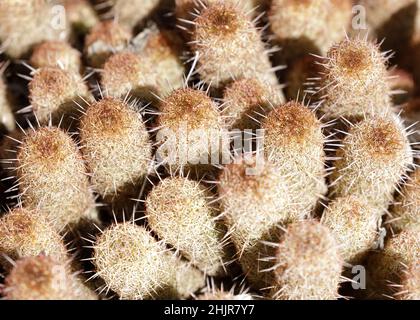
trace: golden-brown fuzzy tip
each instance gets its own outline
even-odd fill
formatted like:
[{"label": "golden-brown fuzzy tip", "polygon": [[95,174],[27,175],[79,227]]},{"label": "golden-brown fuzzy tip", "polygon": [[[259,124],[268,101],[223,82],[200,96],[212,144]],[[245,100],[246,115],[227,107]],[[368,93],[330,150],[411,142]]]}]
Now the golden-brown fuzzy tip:
[{"label": "golden-brown fuzzy tip", "polygon": [[86,112],[86,115],[82,118],[81,125],[85,133],[89,131],[96,135],[98,134],[107,136],[119,134],[131,125],[130,114],[127,110],[128,107],[126,103],[118,99],[110,97],[107,97],[91,105]]},{"label": "golden-brown fuzzy tip", "polygon": [[[61,101],[60,99],[63,97],[68,97],[75,89],[74,80],[68,72],[57,67],[46,67],[40,69],[35,72],[33,79],[29,84],[30,97],[31,101],[41,101],[46,102],[43,104],[48,104],[54,101]],[[36,108],[36,104],[32,107]],[[47,99],[50,101],[45,101]]]},{"label": "golden-brown fuzzy tip", "polygon": [[70,137],[63,131],[57,128],[51,128],[43,127],[33,132],[29,132],[23,141],[23,146],[18,154],[18,159],[24,163],[33,162],[31,163],[37,162],[41,163],[51,168],[54,167],[59,167],[64,160],[70,155],[76,153],[76,148]]},{"label": "golden-brown fuzzy tip", "polygon": [[314,128],[319,128],[319,123],[315,115],[310,109],[299,103],[291,101],[272,110],[268,115],[264,123],[263,127],[270,132],[272,136],[277,136],[285,141],[303,142],[314,132]]},{"label": "golden-brown fuzzy tip", "polygon": [[205,34],[208,36],[227,37],[235,33],[241,26],[241,20],[246,19],[235,7],[226,3],[219,2],[215,4],[209,5],[196,20],[197,30],[200,30],[203,35]]},{"label": "golden-brown fuzzy tip", "polygon": [[374,68],[378,68],[377,61],[380,54],[376,45],[363,40],[355,39],[350,40],[344,40],[337,45],[331,48],[327,55],[327,57],[335,62],[337,70],[341,72],[343,76],[354,77],[359,77],[362,73],[364,74],[369,72]]},{"label": "golden-brown fuzzy tip", "polygon": [[370,150],[371,156],[376,157],[394,157],[401,152],[405,141],[402,140],[402,135],[400,130],[392,120],[380,120],[375,122],[375,125],[366,127],[364,134],[364,143],[368,150]]},{"label": "golden-brown fuzzy tip", "polygon": [[120,25],[114,21],[110,20],[111,21],[104,21],[99,23],[93,27],[91,31],[87,36],[85,41],[85,45],[89,46],[98,41],[105,43],[113,47],[121,44],[122,43],[126,43],[130,40],[131,36],[130,32]]},{"label": "golden-brown fuzzy tip", "polygon": [[175,90],[175,91],[162,102],[160,108],[163,113],[160,117],[160,123],[169,127],[173,126],[177,128],[182,121],[186,121],[187,125],[191,128],[199,128],[207,125],[211,128],[215,127],[213,125],[219,121],[219,115],[217,112],[217,107],[210,98],[202,91],[189,88]]}]

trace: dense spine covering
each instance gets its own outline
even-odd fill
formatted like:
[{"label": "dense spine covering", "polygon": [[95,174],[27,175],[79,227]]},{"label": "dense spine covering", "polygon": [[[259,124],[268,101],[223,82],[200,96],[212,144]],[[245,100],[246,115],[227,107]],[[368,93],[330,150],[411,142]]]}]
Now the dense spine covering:
[{"label": "dense spine covering", "polygon": [[410,168],[413,162],[413,153],[405,131],[399,119],[392,117],[382,117],[378,117],[364,120],[351,127],[336,155],[338,159],[334,163],[335,168],[330,178],[331,183],[330,196],[337,197],[351,195],[364,199],[382,208],[386,208],[391,200],[398,184]]},{"label": "dense spine covering", "polygon": [[160,112],[157,122],[157,142],[159,146],[157,153],[158,160],[164,164],[172,171],[186,172],[197,175],[200,175],[203,170],[207,172],[213,168],[212,164],[219,164],[229,158],[229,138],[226,134],[225,130],[225,123],[215,102],[202,91],[189,88],[174,90],[168,97],[162,100],[159,106]]},{"label": "dense spine covering", "polygon": [[322,223],[330,229],[337,242],[340,246],[339,251],[343,259],[350,264],[355,265],[362,262],[363,260],[376,243],[378,235],[378,222],[382,212],[375,206],[366,201],[361,200],[357,197],[351,196],[345,196],[336,199],[329,204],[324,213],[322,219]]},{"label": "dense spine covering", "polygon": [[391,91],[389,77],[387,69],[387,62],[386,53],[381,53],[377,44],[361,38],[346,39],[335,45],[328,51],[327,55],[322,64],[319,80],[318,87],[315,87],[314,92],[320,101],[320,112],[325,115],[326,120],[334,120],[343,117],[350,121],[358,121],[362,119],[366,116],[384,116],[392,111]]},{"label": "dense spine covering", "polygon": [[81,280],[74,274],[70,271],[67,260],[63,260],[47,255],[41,254],[41,255],[24,258],[15,262],[14,266],[10,273],[5,280],[5,288],[2,290],[6,300],[97,300],[96,294],[83,284]]},{"label": "dense spine covering", "polygon": [[290,175],[291,189],[293,193],[299,201],[301,206],[301,210],[307,212],[314,208],[317,202],[327,191],[325,179],[326,173],[324,164],[325,160],[324,144],[326,139],[324,137],[322,131],[322,124],[317,118],[314,112],[307,107],[297,102],[289,102],[273,109],[267,116],[262,123],[262,127],[265,131],[264,144],[264,150],[267,159],[270,159],[277,168],[286,175]]},{"label": "dense spine covering", "polygon": [[50,127],[42,127],[34,131],[30,130],[26,132],[21,143],[18,148],[16,163],[16,172],[20,194],[24,206],[31,209],[40,209],[60,232],[66,227],[72,228],[88,220],[97,220],[97,215],[94,198],[90,186],[84,162],[78,147],[68,134],[58,128]]},{"label": "dense spine covering", "polygon": [[236,249],[236,256],[249,282],[255,287],[263,288],[270,285],[270,274],[262,271],[270,267],[269,263],[260,260],[261,252],[266,250],[260,245],[264,241],[270,241],[273,236],[273,231],[280,225],[285,225],[290,222],[304,217],[305,213],[294,206],[300,199],[294,199],[290,187],[291,179],[275,166],[269,163],[258,163],[258,159],[254,156],[253,158],[242,157],[237,159],[231,164],[225,166],[219,178],[218,187],[222,212],[222,218],[228,229],[228,234]]},{"label": "dense spine covering", "polygon": [[291,224],[282,236],[279,242],[275,259],[275,267],[276,281],[275,286],[272,290],[274,299],[285,300],[333,300],[339,297],[338,292],[339,284],[341,280],[342,262],[338,250],[338,245],[328,228],[315,221],[308,220]]},{"label": "dense spine covering", "polygon": [[80,122],[80,135],[82,150],[91,177],[93,188],[107,201],[111,202],[117,199],[136,197],[135,190],[143,182],[150,169],[152,153],[152,145],[149,139],[149,135],[140,113],[136,106],[115,98],[107,97],[90,105],[83,115]]},{"label": "dense spine covering", "polygon": [[277,85],[278,81],[276,77],[260,34],[249,17],[232,4],[222,2],[218,2],[205,8],[194,21],[195,27],[192,36],[191,49],[198,54],[197,72],[203,82],[214,87],[219,88],[227,84],[235,79],[253,77],[273,85]]},{"label": "dense spine covering", "polygon": [[101,277],[106,282],[106,287],[117,293],[121,299],[177,298],[181,296],[186,297],[204,285],[204,277],[199,271],[179,260],[160,242],[156,241],[150,233],[143,227],[128,223],[114,225],[103,231],[97,240],[94,249],[93,261],[96,267],[97,276]]},{"label": "dense spine covering", "polygon": [[[31,210],[23,208],[16,208],[9,212],[0,219],[0,252],[4,255],[13,260],[34,256],[43,253],[47,255],[56,257],[61,261],[67,259],[67,251],[61,237],[52,224],[42,211],[36,210]],[[5,268],[11,267],[9,262],[1,255],[0,260]]]},{"label": "dense spine covering", "polygon": [[309,53],[318,54],[325,54],[330,47],[335,43],[343,39],[346,31],[350,25],[352,13],[352,1],[348,0],[319,0],[315,1],[309,0],[300,1],[290,0],[273,0],[268,14],[271,28],[274,38],[285,50],[284,55],[295,58]]},{"label": "dense spine covering", "polygon": [[55,24],[51,22],[55,17],[52,9],[53,5],[51,1],[43,0],[5,0],[0,2],[0,41],[5,49],[5,51],[11,58],[19,58],[30,51],[34,44],[47,40],[66,40],[69,33],[69,29],[65,19],[61,20],[61,24]]},{"label": "dense spine covering", "polygon": [[145,30],[133,39],[130,49],[113,55],[106,62],[102,73],[101,84],[104,90],[108,95],[116,97],[124,97],[128,94],[146,101],[156,101],[156,96],[163,97],[168,95],[171,91],[182,87],[184,82],[183,79],[185,68],[180,58],[181,50],[176,36],[171,32],[164,30],[159,30],[153,27]]},{"label": "dense spine covering", "polygon": [[181,177],[166,178],[151,190],[146,200],[146,213],[150,227],[164,242],[170,244],[192,263],[200,269],[206,274],[213,275],[220,273],[225,259],[223,237],[222,230],[217,221],[217,208],[212,201],[213,198],[211,194],[204,186],[197,182]]},{"label": "dense spine covering", "polygon": [[373,297],[382,298],[387,295],[391,295],[393,290],[392,284],[399,285],[404,278],[404,271],[416,266],[420,260],[420,240],[418,236],[420,231],[419,225],[404,230],[398,234],[387,239],[383,250],[373,253],[369,258],[367,263],[370,279],[367,283],[368,287],[368,291]]},{"label": "dense spine covering", "polygon": [[233,82],[225,88],[223,98],[223,109],[222,116],[226,118],[227,124],[229,128],[242,130],[249,129],[257,129],[260,125],[263,117],[268,113],[272,106],[275,106],[285,102],[281,87],[264,83],[256,79],[251,78],[249,79],[241,79]]},{"label": "dense spine covering", "polygon": [[390,223],[393,230],[398,232],[403,230],[420,224],[420,170],[417,168],[409,178],[407,182],[403,187],[401,193],[397,197],[394,203],[390,218],[388,222]]},{"label": "dense spine covering", "polygon": [[114,21],[104,21],[95,25],[90,31],[85,40],[84,51],[89,65],[96,68],[100,68],[112,54],[126,49],[132,36],[130,31],[125,28]]},{"label": "dense spine covering", "polygon": [[80,109],[84,107],[88,102],[93,100],[92,95],[79,73],[71,71],[64,70],[59,67],[43,67],[34,71],[32,75],[33,77],[29,85],[29,97],[32,110],[41,125],[45,125],[51,123],[54,125],[60,125],[66,129],[73,127],[76,119],[80,116]]}]

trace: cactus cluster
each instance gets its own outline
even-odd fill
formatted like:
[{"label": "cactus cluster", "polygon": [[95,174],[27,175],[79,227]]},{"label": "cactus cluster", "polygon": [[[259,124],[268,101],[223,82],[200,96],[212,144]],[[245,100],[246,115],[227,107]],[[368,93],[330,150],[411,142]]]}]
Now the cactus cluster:
[{"label": "cactus cluster", "polygon": [[278,300],[391,299],[419,300],[420,222],[420,172],[417,167],[420,138],[416,128],[420,113],[420,0],[126,0],[0,0],[0,298],[21,300],[174,299],[221,300],[273,299]]}]

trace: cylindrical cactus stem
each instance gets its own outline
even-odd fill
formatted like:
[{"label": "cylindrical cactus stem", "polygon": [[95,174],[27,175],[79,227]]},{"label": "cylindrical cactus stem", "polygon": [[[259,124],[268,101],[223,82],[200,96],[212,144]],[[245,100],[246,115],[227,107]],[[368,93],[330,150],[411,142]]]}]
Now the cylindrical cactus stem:
[{"label": "cylindrical cactus stem", "polygon": [[29,63],[36,69],[40,68],[49,67],[60,67],[61,69],[70,71],[76,73],[80,73],[82,69],[81,54],[77,49],[71,47],[68,43],[61,41],[45,41],[34,47],[34,49],[30,58]]},{"label": "cylindrical cactus stem", "polygon": [[317,118],[314,112],[307,107],[297,102],[288,102],[288,103],[277,107],[272,110],[263,121],[262,127],[265,131],[264,142],[264,150],[267,159],[271,159],[274,165],[285,175],[290,175],[291,188],[299,201],[301,206],[301,211],[307,212],[313,209],[316,205],[319,199],[327,192],[327,188],[325,180],[326,172],[324,163],[326,159],[324,149],[324,144],[326,141],[322,132],[323,125]]},{"label": "cylindrical cactus stem", "polygon": [[97,217],[94,198],[90,186],[83,159],[78,147],[71,137],[61,130],[53,127],[43,127],[36,130],[27,131],[20,145],[17,154],[16,173],[21,198],[24,206],[28,208],[42,210],[57,230],[61,231],[65,228],[72,228],[91,220],[96,221]]},{"label": "cylindrical cactus stem", "polygon": [[68,25],[65,17],[58,16],[63,13],[54,10],[52,1],[42,0],[5,0],[0,2],[0,39],[7,55],[13,58],[19,58],[28,53],[32,47],[34,45],[45,40],[64,40],[68,37],[69,31]]},{"label": "cylindrical cactus stem", "polygon": [[229,138],[225,130],[225,123],[217,106],[205,92],[189,88],[176,90],[166,98],[162,100],[159,106],[160,112],[157,122],[157,142],[159,146],[157,152],[157,157],[158,161],[164,164],[170,171],[174,172],[178,171],[198,176],[202,174],[212,172],[216,169],[215,165],[221,164],[228,160],[230,156],[229,145]]},{"label": "cylindrical cactus stem", "polygon": [[338,290],[341,279],[341,275],[343,263],[339,254],[338,245],[329,229],[318,222],[309,220],[291,224],[282,236],[277,246],[277,253],[275,257],[275,270],[276,278],[272,292],[273,298],[281,300],[333,300],[339,297]]},{"label": "cylindrical cactus stem", "polygon": [[381,53],[377,44],[361,38],[347,39],[333,46],[328,52],[321,69],[318,87],[314,88],[315,95],[320,101],[320,112],[325,115],[327,121],[341,118],[342,117],[350,121],[358,121],[362,119],[366,116],[372,116],[383,115],[391,112],[392,103],[391,98],[392,92],[390,86],[389,75],[387,69],[387,60],[386,53]]},{"label": "cylindrical cactus stem", "polygon": [[194,265],[200,269],[206,274],[211,275],[221,274],[225,259],[223,232],[221,227],[218,223],[217,218],[218,210],[212,202],[213,198],[209,191],[204,186],[197,182],[181,177],[174,177],[165,179],[152,189],[146,200],[146,215],[151,229],[166,243],[171,245]]},{"label": "cylindrical cactus stem", "polygon": [[242,130],[249,129],[253,130],[259,128],[261,121],[271,108],[271,107],[285,102],[281,87],[265,83],[253,78],[248,79],[241,79],[233,82],[225,89],[223,97],[223,107],[222,116],[226,118],[227,124],[229,128]]},{"label": "cylindrical cactus stem", "polygon": [[228,232],[236,250],[237,257],[248,280],[255,288],[264,288],[270,286],[270,273],[261,271],[270,267],[268,262],[259,261],[261,242],[270,240],[270,233],[280,225],[285,225],[290,222],[304,217],[303,212],[295,209],[294,203],[298,202],[290,186],[293,182],[290,175],[286,175],[275,166],[269,163],[257,162],[262,160],[255,156],[251,157],[240,157],[223,169],[218,182],[218,186],[223,220],[228,228]]},{"label": "cylindrical cactus stem", "polygon": [[56,256],[60,261],[67,260],[67,250],[60,235],[42,211],[22,208],[16,208],[4,215],[0,220],[0,252],[7,257],[8,261],[4,256],[0,256],[1,264],[7,269],[11,266],[8,260],[16,260],[27,257],[34,256],[44,253],[50,256]]},{"label": "cylindrical cactus stem", "polygon": [[271,28],[275,40],[280,46],[284,48],[280,53],[286,60],[293,59],[304,56],[310,53],[321,55],[325,54],[330,47],[335,43],[343,39],[346,31],[350,25],[352,14],[352,0],[346,0],[343,1],[337,0],[298,1],[289,0],[273,0],[268,14]]},{"label": "cylindrical cactus stem", "polygon": [[192,293],[204,286],[204,277],[202,273],[180,261],[160,242],[156,241],[150,233],[143,227],[128,223],[122,223],[110,227],[102,232],[95,243],[93,261],[96,267],[97,276],[101,277],[105,282],[107,287],[117,293],[121,299],[148,299],[171,298],[187,297]]},{"label": "cylindrical cactus stem", "polygon": [[192,36],[191,49],[198,54],[198,59],[197,70],[203,82],[216,88],[222,87],[235,79],[246,78],[255,78],[276,86],[278,82],[260,34],[249,17],[232,4],[220,2],[207,6],[194,21],[195,27]]},{"label": "cylindrical cactus stem", "polygon": [[101,84],[104,90],[108,95],[116,97],[124,97],[128,95],[147,101],[157,101],[157,96],[162,98],[168,95],[171,91],[182,87],[184,82],[183,79],[185,69],[180,57],[181,52],[179,44],[175,35],[168,31],[162,30],[152,27],[144,31],[133,40],[133,44],[129,50],[115,54],[109,58],[105,65],[102,73]]},{"label": "cylindrical cactus stem", "polygon": [[5,127],[8,131],[12,132],[16,127],[15,122],[15,118],[13,114],[11,103],[9,102],[8,95],[7,87],[3,80],[3,72],[4,68],[2,64],[0,64],[0,124]]},{"label": "cylindrical cactus stem", "polygon": [[338,244],[341,257],[348,263],[355,265],[361,263],[368,253],[375,245],[378,235],[378,231],[379,219],[383,212],[375,206],[366,201],[362,200],[357,197],[351,196],[345,196],[336,199],[330,203],[323,214],[322,223],[330,229]]},{"label": "cylindrical cactus stem", "polygon": [[33,78],[29,84],[29,97],[32,109],[39,123],[43,125],[49,124],[58,125],[66,129],[73,128],[77,119],[80,117],[81,109],[85,107],[88,102],[94,99],[86,84],[83,80],[79,73],[64,70],[58,67],[44,67],[33,71]]},{"label": "cylindrical cactus stem", "polygon": [[89,0],[64,0],[63,4],[66,12],[66,16],[76,36],[79,34],[85,34],[99,22],[99,18]]},{"label": "cylindrical cactus stem", "polygon": [[91,178],[94,189],[109,203],[121,200],[127,202],[129,198],[137,197],[136,191],[139,185],[143,182],[151,167],[152,155],[152,145],[149,139],[149,135],[139,110],[136,110],[136,106],[115,98],[107,97],[90,105],[81,119],[80,130],[80,135],[82,150]]},{"label": "cylindrical cactus stem", "polygon": [[390,223],[392,228],[394,232],[399,232],[405,229],[416,225],[420,225],[420,169],[416,169],[402,188],[401,192],[397,197],[394,203],[388,223]]},{"label": "cylindrical cactus stem", "polygon": [[5,285],[3,293],[6,300],[94,300],[98,299],[97,295],[82,283],[80,279],[73,273],[70,270],[67,260],[58,259],[57,257],[40,254],[42,255],[27,257],[15,262],[14,266],[5,280]]},{"label": "cylindrical cactus stem", "polygon": [[393,194],[398,184],[410,168],[413,162],[413,153],[406,132],[399,120],[395,117],[382,117],[378,117],[364,120],[351,127],[336,155],[337,160],[333,164],[335,168],[330,178],[331,185],[330,195],[334,197],[353,195],[361,199],[365,199],[371,203],[385,209],[393,198]]},{"label": "cylindrical cactus stem", "polygon": [[114,21],[104,21],[97,24],[91,29],[90,33],[86,36],[84,49],[87,60],[90,66],[97,68],[100,68],[112,54],[126,49],[132,36],[130,31],[125,28]]},{"label": "cylindrical cactus stem", "polygon": [[146,19],[151,17],[155,13],[157,9],[159,9],[163,2],[162,0],[97,0],[99,6],[103,6],[102,3],[107,4],[106,11],[102,17],[108,19],[112,18],[119,22],[120,24],[129,29],[132,29],[143,23]]},{"label": "cylindrical cactus stem", "polygon": [[370,279],[367,283],[367,288],[369,293],[372,297],[383,298],[387,295],[392,295],[394,288],[389,284],[401,284],[402,277],[404,277],[404,271],[418,265],[420,258],[420,243],[419,234],[420,230],[419,226],[413,226],[386,240],[384,250],[373,253],[369,258],[367,264]]}]

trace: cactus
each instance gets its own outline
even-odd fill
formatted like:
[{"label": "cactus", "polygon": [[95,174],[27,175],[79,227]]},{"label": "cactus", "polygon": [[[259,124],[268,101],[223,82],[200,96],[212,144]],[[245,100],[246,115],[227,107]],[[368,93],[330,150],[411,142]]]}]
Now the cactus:
[{"label": "cactus", "polygon": [[368,283],[368,290],[371,295],[376,298],[383,298],[387,295],[392,295],[392,288],[389,284],[401,284],[401,277],[406,269],[411,267],[417,265],[420,259],[420,240],[418,236],[420,230],[418,226],[415,226],[404,230],[400,233],[388,239],[385,245],[384,250],[376,252],[369,257],[367,264],[370,277],[370,281]]},{"label": "cactus", "polygon": [[204,285],[204,279],[201,273],[179,261],[161,242],[156,241],[150,233],[143,227],[126,222],[121,224],[114,225],[103,231],[97,240],[94,249],[93,261],[96,267],[96,276],[100,276],[106,283],[106,287],[117,293],[121,299],[135,299],[168,298],[180,297],[181,292],[186,297]]},{"label": "cactus", "polygon": [[210,171],[215,170],[213,164],[219,164],[226,160],[230,156],[229,149],[229,138],[225,134],[225,124],[217,106],[206,93],[199,90],[189,88],[174,90],[171,95],[161,101],[159,106],[160,112],[157,125],[157,142],[159,146],[157,153],[158,160],[166,165],[170,171],[174,172],[178,171],[200,176],[203,171],[208,173]]},{"label": "cactus", "polygon": [[393,230],[398,232],[416,225],[420,225],[420,170],[416,169],[405,185],[403,186],[402,191],[397,197],[394,204],[390,220],[388,221],[391,225]]},{"label": "cactus", "polygon": [[90,105],[82,117],[80,127],[80,136],[83,154],[89,171],[92,177],[93,188],[109,203],[120,199],[127,201],[130,197],[136,197],[136,189],[144,180],[151,166],[152,148],[146,128],[140,113],[135,109],[135,105],[130,105],[124,101],[108,97]]},{"label": "cactus", "polygon": [[342,262],[338,250],[338,246],[332,234],[328,228],[315,221],[302,221],[289,225],[279,242],[275,259],[275,267],[276,281],[272,292],[274,299],[285,300],[331,300],[339,297],[338,292],[342,268]]},{"label": "cactus", "polygon": [[337,152],[337,159],[334,164],[335,168],[331,176],[331,187],[330,192],[331,196],[338,197],[350,194],[356,196],[382,208],[386,208],[392,199],[393,193],[399,183],[413,163],[413,153],[405,131],[399,119],[392,117],[378,117],[371,119],[366,119],[352,126],[348,134],[343,141],[343,145]]},{"label": "cactus", "polygon": [[8,257],[8,261],[4,257],[0,257],[3,266],[7,268],[10,266],[9,259],[16,260],[44,253],[50,256],[54,256],[60,261],[67,259],[67,251],[65,246],[61,237],[52,224],[42,211],[22,208],[17,208],[12,210],[0,219],[0,252]]},{"label": "cactus", "polygon": [[147,101],[157,101],[156,96],[165,97],[173,90],[183,86],[184,66],[179,57],[180,53],[180,48],[177,39],[171,32],[164,30],[158,30],[155,26],[144,31],[133,39],[133,43],[130,50],[115,54],[105,63],[101,80],[101,84],[107,94],[116,97],[124,97],[128,94]]},{"label": "cactus", "polygon": [[16,165],[16,172],[20,194],[24,206],[30,209],[38,209],[45,213],[56,229],[60,231],[67,227],[71,229],[84,222],[97,220],[94,198],[90,188],[84,162],[77,145],[72,141],[71,137],[61,130],[53,127],[42,127],[34,131],[30,130],[25,134],[17,152]]},{"label": "cactus", "polygon": [[12,132],[15,128],[15,119],[13,113],[11,104],[9,101],[7,92],[7,88],[3,80],[3,76],[4,70],[8,66],[4,64],[0,64],[0,124],[5,127],[8,131]]},{"label": "cactus", "polygon": [[43,0],[5,0],[0,2],[0,41],[5,49],[5,52],[11,57],[17,59],[28,53],[35,44],[47,40],[66,40],[69,34],[69,29],[66,23],[57,27],[50,22],[54,17],[51,1]]},{"label": "cactus", "polygon": [[5,287],[3,291],[6,300],[97,300],[96,294],[84,285],[69,269],[68,263],[55,257],[47,256],[43,255],[29,257],[16,261],[12,270],[5,280]]},{"label": "cactus", "polygon": [[258,31],[249,17],[232,4],[222,2],[218,2],[205,8],[194,21],[195,27],[192,36],[192,50],[198,53],[198,60],[197,71],[200,77],[203,82],[216,88],[219,88],[227,84],[234,79],[255,77],[259,80],[266,82],[272,85],[277,85],[278,81],[275,75],[272,67],[264,44]]},{"label": "cactus", "polygon": [[339,250],[342,257],[346,262],[355,265],[361,263],[366,256],[370,249],[372,249],[378,236],[377,231],[379,222],[378,221],[382,213],[377,207],[354,196],[346,196],[336,199],[329,204],[324,213],[321,222],[330,229],[340,246]]},{"label": "cactus", "polygon": [[272,110],[263,121],[262,127],[265,131],[264,148],[265,153],[284,175],[291,174],[291,187],[292,191],[300,201],[302,211],[306,212],[314,208],[317,202],[327,191],[325,180],[326,172],[324,166],[325,157],[324,148],[325,139],[322,132],[323,126],[314,113],[307,107],[297,102],[288,102],[288,103],[277,107]]},{"label": "cactus", "polygon": [[392,112],[391,93],[389,75],[387,69],[387,53],[381,53],[377,44],[361,38],[346,39],[332,47],[328,52],[322,66],[318,86],[314,90],[320,102],[320,112],[324,115],[327,120],[333,120],[342,117],[350,121],[358,121],[367,116],[383,116]]},{"label": "cactus", "polygon": [[291,0],[273,0],[268,14],[271,28],[275,41],[286,49],[280,53],[289,58],[293,58],[300,57],[309,53],[318,54],[325,54],[328,49],[334,44],[344,38],[346,29],[350,26],[350,22],[352,13],[352,1],[346,0],[343,1],[337,0],[297,1]]},{"label": "cactus", "polygon": [[79,118],[80,111],[88,102],[94,100],[91,93],[79,74],[71,71],[67,71],[57,67],[44,67],[33,71],[33,77],[29,84],[29,97],[31,104],[31,108],[40,124],[45,125],[50,123],[54,125],[62,125],[66,130],[75,126],[75,119]]},{"label": "cactus", "polygon": [[220,227],[217,223],[217,210],[211,202],[212,196],[206,188],[199,183],[182,177],[175,177],[165,179],[153,188],[146,199],[146,213],[149,224],[151,228],[164,242],[169,244],[175,248],[194,265],[201,269],[205,274],[214,275],[220,273],[223,266],[225,257],[223,247],[222,231]]},{"label": "cactus", "polygon": [[236,249],[237,257],[248,280],[254,287],[263,288],[269,285],[269,276],[267,272],[261,272],[265,267],[264,263],[259,261],[261,242],[271,240],[271,231],[279,225],[285,225],[290,222],[304,217],[304,212],[299,211],[294,204],[299,202],[299,199],[294,199],[290,186],[291,177],[286,175],[275,166],[269,163],[258,163],[256,156],[252,158],[243,157],[237,158],[235,162],[224,167],[217,184],[219,193],[223,220],[229,229],[228,233]]},{"label": "cactus", "polygon": [[242,130],[249,129],[257,129],[262,119],[271,108],[272,107],[284,103],[284,98],[281,87],[268,84],[266,84],[256,79],[250,78],[252,79],[243,79],[232,82],[229,86],[225,88],[223,97],[224,107],[222,114],[226,118],[228,127],[232,129],[238,129]]},{"label": "cactus", "polygon": [[76,34],[84,34],[86,33],[99,22],[99,18],[97,14],[92,6],[88,0],[64,0],[63,4],[66,12],[66,17]]}]

